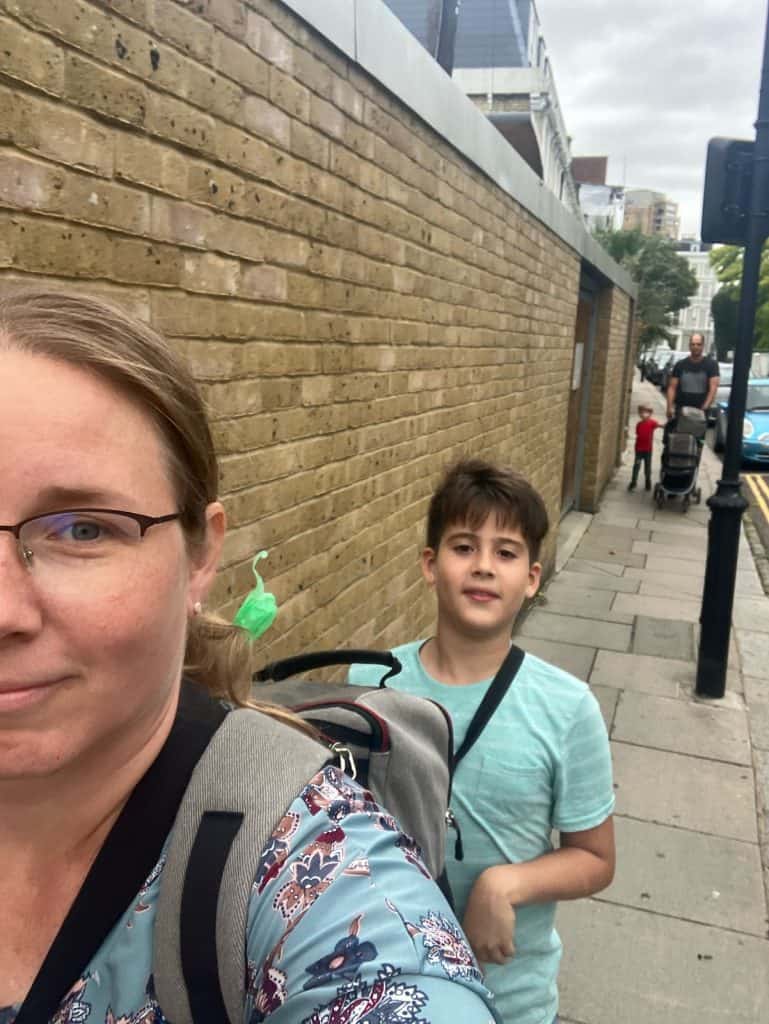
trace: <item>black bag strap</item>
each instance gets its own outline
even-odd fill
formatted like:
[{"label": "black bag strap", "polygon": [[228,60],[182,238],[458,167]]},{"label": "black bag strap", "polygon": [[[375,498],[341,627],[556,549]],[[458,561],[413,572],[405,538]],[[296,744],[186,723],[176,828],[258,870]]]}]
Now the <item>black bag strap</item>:
[{"label": "black bag strap", "polygon": [[474,715],[469,725],[463,741],[454,758],[454,769],[471,749],[480,736],[504,697],[518,672],[525,656],[525,651],[512,644],[509,650]]},{"label": "black bag strap", "polygon": [[15,1019],[14,1024],[43,1024],[53,1019],[66,995],[132,902],[157,863],[195,766],[227,713],[225,706],[212,701],[195,683],[185,682],[173,727],[158,756],[133,791],[107,837],[80,889]]},{"label": "black bag strap", "polygon": [[341,665],[366,664],[381,665],[390,669],[379,682],[380,687],[384,686],[386,680],[401,671],[401,663],[391,652],[362,649],[340,649],[317,652],[311,652],[270,663],[254,674],[252,679],[256,682],[274,681],[278,682],[311,670]]}]

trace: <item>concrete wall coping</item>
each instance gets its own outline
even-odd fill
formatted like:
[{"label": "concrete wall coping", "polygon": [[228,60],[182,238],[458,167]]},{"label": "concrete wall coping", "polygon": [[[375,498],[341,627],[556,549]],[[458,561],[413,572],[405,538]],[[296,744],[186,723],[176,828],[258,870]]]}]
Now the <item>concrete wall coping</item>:
[{"label": "concrete wall coping", "polygon": [[622,290],[635,297],[638,287],[625,269],[615,262],[590,234],[581,220],[569,212],[459,87],[443,70],[381,0],[280,0],[289,8],[380,83],[592,266]]}]

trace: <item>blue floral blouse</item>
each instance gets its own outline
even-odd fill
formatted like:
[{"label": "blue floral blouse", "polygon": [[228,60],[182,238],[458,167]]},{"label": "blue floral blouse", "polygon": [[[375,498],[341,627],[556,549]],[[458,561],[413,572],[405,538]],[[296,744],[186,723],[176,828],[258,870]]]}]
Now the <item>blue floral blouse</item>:
[{"label": "blue floral blouse", "polygon": [[[366,1024],[443,1024],[460,1019],[464,1024],[492,1024],[497,1020],[475,960],[449,908],[421,862],[418,847],[374,801],[371,795],[332,766],[316,775],[288,809],[262,853],[249,904],[247,947],[247,1002],[243,1024]],[[51,1024],[169,1024],[156,1000],[151,972],[155,911],[165,863],[164,856],[60,1007]],[[13,1024],[14,1007],[0,1009],[0,1024]]]}]

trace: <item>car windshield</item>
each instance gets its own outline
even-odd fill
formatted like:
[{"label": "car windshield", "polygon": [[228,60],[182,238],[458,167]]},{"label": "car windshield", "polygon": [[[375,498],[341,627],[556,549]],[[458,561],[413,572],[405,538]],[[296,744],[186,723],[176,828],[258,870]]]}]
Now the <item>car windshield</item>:
[{"label": "car windshield", "polygon": [[750,385],[748,388],[746,406],[747,411],[769,410],[769,383],[762,385]]},{"label": "car windshield", "polygon": [[726,385],[730,385],[732,381],[733,368],[732,364],[727,364],[721,363],[719,366],[719,375],[720,383]]},{"label": "car windshield", "polygon": [[725,404],[728,403],[729,395],[731,390],[730,386],[719,386],[716,393],[716,402]]}]

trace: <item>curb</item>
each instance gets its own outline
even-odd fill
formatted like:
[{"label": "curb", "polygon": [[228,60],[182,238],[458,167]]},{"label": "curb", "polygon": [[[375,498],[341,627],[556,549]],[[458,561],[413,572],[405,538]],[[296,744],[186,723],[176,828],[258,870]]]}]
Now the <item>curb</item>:
[{"label": "curb", "polygon": [[765,595],[769,596],[769,558],[755,526],[748,516],[743,518],[743,527],[748,541],[755,566],[760,578]]}]

